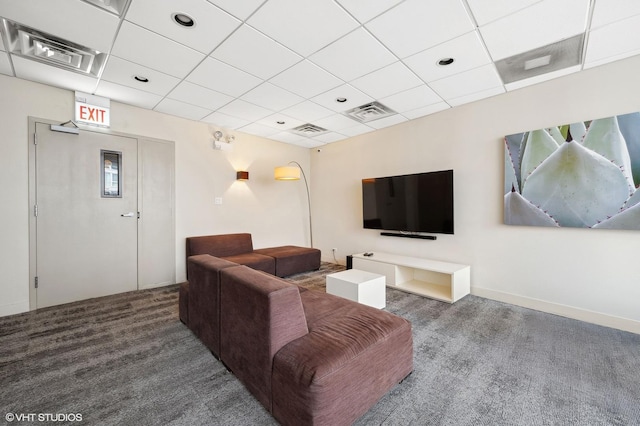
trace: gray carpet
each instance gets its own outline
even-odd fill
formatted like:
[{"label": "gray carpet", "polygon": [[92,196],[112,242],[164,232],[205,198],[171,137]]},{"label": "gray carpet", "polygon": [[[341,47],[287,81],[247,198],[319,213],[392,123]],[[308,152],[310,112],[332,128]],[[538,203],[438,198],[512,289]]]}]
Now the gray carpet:
[{"label": "gray carpet", "polygon": [[[452,305],[393,290],[387,289],[387,310],[409,319],[413,323],[415,363],[413,375],[392,390],[355,424],[363,425],[640,425],[640,335],[614,330],[472,296],[468,296]],[[272,425],[277,423],[243,387],[177,319],[177,285],[167,287],[106,297],[0,318],[0,424],[6,424],[5,413],[80,413],[85,425]],[[320,271],[291,277],[292,282],[323,292],[325,274],[343,267],[324,263]],[[47,424],[15,421],[10,424]]]}]

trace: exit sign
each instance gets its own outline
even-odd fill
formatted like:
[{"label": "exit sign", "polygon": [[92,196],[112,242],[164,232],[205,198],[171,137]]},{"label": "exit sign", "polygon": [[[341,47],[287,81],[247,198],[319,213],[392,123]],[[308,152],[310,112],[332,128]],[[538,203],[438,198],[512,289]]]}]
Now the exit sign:
[{"label": "exit sign", "polygon": [[80,123],[94,125],[102,127],[110,127],[110,99],[75,91],[75,122]]}]

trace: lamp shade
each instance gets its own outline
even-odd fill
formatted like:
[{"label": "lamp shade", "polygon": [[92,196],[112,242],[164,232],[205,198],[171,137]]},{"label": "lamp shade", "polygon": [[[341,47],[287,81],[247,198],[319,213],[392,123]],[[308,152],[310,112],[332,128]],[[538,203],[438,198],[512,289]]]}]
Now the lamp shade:
[{"label": "lamp shade", "polygon": [[279,166],[281,167],[276,167],[274,172],[274,176],[276,180],[300,180],[300,168],[296,166]]}]

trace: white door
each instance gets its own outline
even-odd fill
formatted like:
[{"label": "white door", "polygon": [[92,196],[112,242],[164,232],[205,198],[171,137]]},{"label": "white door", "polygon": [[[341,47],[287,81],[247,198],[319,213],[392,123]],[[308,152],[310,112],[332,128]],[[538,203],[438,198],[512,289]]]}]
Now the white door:
[{"label": "white door", "polygon": [[138,288],[143,289],[176,283],[175,272],[176,256],[174,206],[174,143],[169,141],[152,140],[144,138],[138,138],[138,169],[139,195],[138,210],[140,214],[138,236]]},{"label": "white door", "polygon": [[138,169],[137,139],[81,130],[78,135],[52,131],[49,124],[36,123],[35,165],[36,221],[36,272],[37,279],[36,304],[38,308],[138,289],[137,273]]}]

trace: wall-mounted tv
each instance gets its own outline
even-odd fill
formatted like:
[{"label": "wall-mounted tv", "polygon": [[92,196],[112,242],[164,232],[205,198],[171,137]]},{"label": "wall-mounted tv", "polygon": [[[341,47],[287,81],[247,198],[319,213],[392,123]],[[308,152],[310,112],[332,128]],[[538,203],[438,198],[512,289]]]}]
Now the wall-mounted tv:
[{"label": "wall-mounted tv", "polygon": [[362,179],[363,213],[363,228],[416,233],[431,233],[454,234],[454,226],[453,170],[438,171],[396,176]]}]

